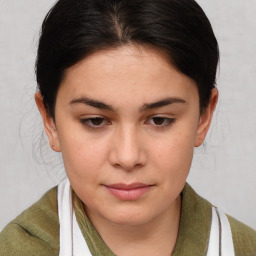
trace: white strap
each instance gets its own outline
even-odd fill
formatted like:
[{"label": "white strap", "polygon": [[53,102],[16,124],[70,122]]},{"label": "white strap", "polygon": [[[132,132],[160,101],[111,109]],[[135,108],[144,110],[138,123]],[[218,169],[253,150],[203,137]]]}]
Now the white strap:
[{"label": "white strap", "polygon": [[72,198],[70,184],[68,179],[66,178],[59,184],[58,189],[58,209],[60,228],[59,238],[60,240],[60,247],[59,256],[91,256],[91,254],[87,244],[84,238],[77,222],[75,214],[73,210]]},{"label": "white strap", "polygon": [[233,243],[232,234],[229,222],[227,216],[222,212],[214,207],[212,207],[212,221],[208,249],[207,256],[235,256]]},{"label": "white strap", "polygon": [[60,238],[60,247],[59,256],[71,256],[73,251],[72,244],[73,246],[72,240],[73,226],[71,221],[73,213],[73,209],[69,206],[72,204],[71,200],[70,186],[69,181],[66,179],[59,184],[58,189],[58,209],[60,228],[59,236]]},{"label": "white strap", "polygon": [[222,233],[221,238],[221,243],[222,247],[221,254],[223,256],[235,256],[233,243],[232,234],[228,218],[227,217],[224,213],[219,210],[216,211],[218,211],[221,224]]},{"label": "white strap", "polygon": [[212,221],[210,235],[209,243],[208,247],[208,251],[207,256],[215,256],[219,255],[219,233],[220,235],[219,227],[219,223],[217,213],[215,208],[213,206],[212,208]]},{"label": "white strap", "polygon": [[73,215],[73,256],[91,256],[91,254],[87,244],[84,238],[79,226],[78,225],[77,220],[74,212]]}]

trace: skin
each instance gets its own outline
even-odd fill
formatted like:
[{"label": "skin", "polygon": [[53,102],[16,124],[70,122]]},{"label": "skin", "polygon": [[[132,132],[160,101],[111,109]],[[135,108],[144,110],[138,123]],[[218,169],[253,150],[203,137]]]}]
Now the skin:
[{"label": "skin", "polygon": [[[89,56],[68,70],[60,86],[56,100],[55,121],[48,114],[43,104],[40,92],[35,95],[35,99],[43,119],[50,146],[57,152],[62,152],[64,164],[72,187],[84,204],[85,211],[105,242],[115,254],[124,256],[129,255],[171,255],[177,238],[180,216],[181,203],[180,194],[183,188],[190,169],[194,148],[201,145],[208,131],[218,95],[216,88],[212,90],[211,100],[207,109],[200,115],[198,91],[195,82],[175,69],[168,61],[163,53],[155,49],[143,46],[128,45],[120,48],[99,51]],[[135,200],[122,200],[111,194],[107,186],[118,183],[130,184],[139,182],[149,186],[148,191]]]}]

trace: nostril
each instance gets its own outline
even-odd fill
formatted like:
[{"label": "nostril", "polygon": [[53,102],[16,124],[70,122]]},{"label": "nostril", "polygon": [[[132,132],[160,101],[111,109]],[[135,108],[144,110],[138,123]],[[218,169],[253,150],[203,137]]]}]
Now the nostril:
[{"label": "nostril", "polygon": [[114,165],[113,163],[113,167],[119,169],[125,170],[125,171],[129,172],[139,169],[145,165],[142,163],[136,163],[131,165],[127,165],[126,163],[126,165],[122,163],[123,164],[119,163],[115,163]]}]

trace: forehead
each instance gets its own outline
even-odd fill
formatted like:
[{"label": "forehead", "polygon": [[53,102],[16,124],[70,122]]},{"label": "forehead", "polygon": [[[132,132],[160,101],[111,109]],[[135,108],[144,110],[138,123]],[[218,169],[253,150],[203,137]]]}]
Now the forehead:
[{"label": "forehead", "polygon": [[177,97],[189,99],[192,96],[198,100],[196,85],[193,80],[176,70],[170,63],[165,55],[161,51],[144,46],[137,46],[131,45],[114,49],[104,50],[96,52],[84,59],[76,65],[68,69],[61,85],[59,94],[62,98],[87,97],[97,98],[98,100],[107,101],[111,103],[115,102],[118,104],[127,101],[133,102],[150,101],[165,97]]}]

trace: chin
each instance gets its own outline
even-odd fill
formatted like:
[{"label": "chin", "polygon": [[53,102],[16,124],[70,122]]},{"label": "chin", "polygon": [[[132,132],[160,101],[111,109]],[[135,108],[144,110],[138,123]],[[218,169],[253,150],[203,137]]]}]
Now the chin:
[{"label": "chin", "polygon": [[120,226],[140,226],[145,224],[148,223],[148,220],[142,219],[134,219],[128,218],[130,219],[120,219],[110,220],[112,224],[114,224]]},{"label": "chin", "polygon": [[127,226],[139,226],[149,222],[153,219],[153,216],[150,216],[145,213],[145,211],[144,210],[142,215],[142,211],[127,211],[126,209],[126,212],[121,213],[117,211],[117,212],[107,215],[109,216],[104,216],[105,219],[112,223],[116,225]]}]

